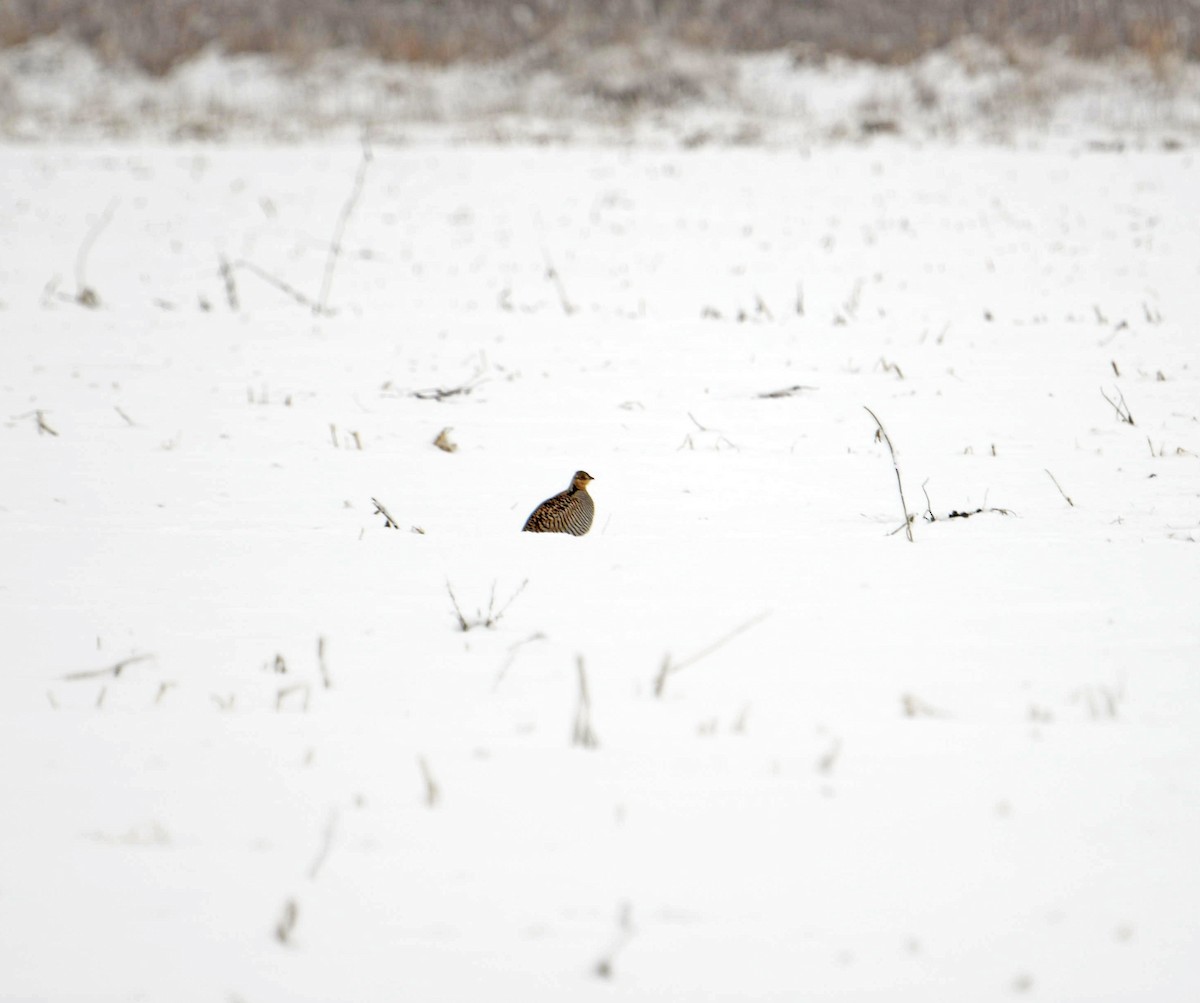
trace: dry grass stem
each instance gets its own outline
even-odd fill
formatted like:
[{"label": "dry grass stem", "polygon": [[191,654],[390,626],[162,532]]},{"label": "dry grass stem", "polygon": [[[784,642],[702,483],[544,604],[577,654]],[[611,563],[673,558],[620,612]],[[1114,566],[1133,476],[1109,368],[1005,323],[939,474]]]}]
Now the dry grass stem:
[{"label": "dry grass stem", "polygon": [[274,933],[277,940],[285,946],[289,944],[298,920],[298,905],[294,899],[288,899],[285,903],[275,926]]},{"label": "dry grass stem", "polygon": [[385,528],[400,529],[399,525],[390,514],[384,505],[373,496],[371,500],[375,507],[373,514],[379,514],[384,516],[385,520]]},{"label": "dry grass stem", "polygon": [[331,809],[322,835],[322,839],[315,857],[309,869],[308,876],[310,880],[315,880],[326,861],[331,850],[338,820],[338,813],[337,809]]},{"label": "dry grass stem", "polygon": [[424,756],[419,756],[417,762],[425,787],[425,805],[431,809],[439,803],[441,796],[440,789],[433,776],[427,761]]},{"label": "dry grass stem", "polygon": [[908,512],[903,490],[901,475],[893,444],[879,419],[870,408],[864,406],[864,410],[868,412],[877,425],[875,440],[885,442],[891,455],[904,517],[904,529],[909,543],[914,541],[912,529],[913,518]]},{"label": "dry grass stem", "polygon": [[330,242],[318,301],[313,308],[313,312],[319,314],[329,314],[328,303],[336,264],[341,252],[342,241],[347,223],[361,195],[367,170],[373,156],[369,143],[364,140],[362,148],[362,156],[355,177],[351,191],[338,216]]},{"label": "dry grass stem", "polygon": [[1046,467],[1044,471],[1049,477],[1062,496],[1067,502],[1069,506],[1074,507],[1075,504],[1071,498],[1065,492],[1055,477]]},{"label": "dry grass stem", "polygon": [[591,749],[598,747],[599,741],[591,723],[591,708],[589,692],[583,657],[577,655],[578,699],[576,713],[573,726],[571,744],[582,748]]},{"label": "dry grass stem", "polygon": [[93,308],[99,305],[99,298],[93,289],[86,284],[86,269],[87,261],[93,246],[100,235],[111,221],[117,205],[117,200],[113,199],[108,205],[98,219],[92,224],[80,245],[75,262],[76,302],[85,307]]},{"label": "dry grass stem", "polygon": [[665,656],[654,684],[654,693],[656,697],[662,697],[668,677],[710,655],[736,637],[760,623],[770,615],[770,611],[765,611],[736,627],[728,633],[692,656],[677,663],[672,663],[669,653]]},{"label": "dry grass stem", "polygon": [[119,661],[113,665],[105,668],[92,670],[85,670],[66,674],[60,677],[63,681],[77,681],[107,677],[118,678],[126,667],[154,658],[149,652],[128,657]]}]

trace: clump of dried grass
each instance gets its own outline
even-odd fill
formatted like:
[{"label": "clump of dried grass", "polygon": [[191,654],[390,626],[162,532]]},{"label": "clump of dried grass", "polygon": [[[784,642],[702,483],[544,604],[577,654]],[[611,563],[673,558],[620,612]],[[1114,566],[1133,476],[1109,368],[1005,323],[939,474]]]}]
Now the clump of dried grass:
[{"label": "clump of dried grass", "polygon": [[1109,0],[915,0],[840,0],[835,4],[798,4],[791,0],[715,0],[701,5],[687,0],[453,0],[420,4],[367,0],[211,0],[199,5],[192,0],[11,0],[0,6],[0,48],[61,32],[83,42],[105,60],[133,65],[159,76],[212,45],[228,53],[270,53],[302,65],[329,49],[354,48],[386,61],[425,64],[498,60],[521,53],[570,53],[639,44],[649,36],[709,51],[740,52],[789,48],[803,61],[835,55],[894,65],[906,64],[961,37],[975,36],[996,44],[1066,44],[1073,54],[1090,59],[1128,50],[1139,53],[1161,68],[1178,59],[1200,59],[1200,7],[1189,0],[1151,0],[1135,4]]}]

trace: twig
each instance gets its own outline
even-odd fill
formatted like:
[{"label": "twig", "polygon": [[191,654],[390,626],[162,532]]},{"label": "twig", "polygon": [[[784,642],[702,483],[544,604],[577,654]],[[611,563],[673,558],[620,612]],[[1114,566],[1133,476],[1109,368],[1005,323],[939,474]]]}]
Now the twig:
[{"label": "twig", "polygon": [[228,304],[231,310],[236,312],[239,308],[239,302],[237,293],[236,282],[233,269],[227,259],[223,255],[219,257],[219,275],[222,279]]},{"label": "twig", "polygon": [[596,963],[593,970],[597,977],[610,980],[614,974],[614,966],[617,955],[625,948],[632,938],[635,932],[632,921],[632,909],[630,903],[622,902],[618,916],[617,925],[617,931],[613,942],[609,949]]},{"label": "twig", "polygon": [[1067,502],[1069,506],[1074,507],[1074,501],[1068,496],[1052,473],[1046,467],[1044,470],[1050,478],[1062,496]]},{"label": "twig", "polygon": [[591,706],[583,658],[580,654],[577,658],[577,668],[579,689],[577,706],[572,735],[572,744],[590,749],[599,746],[599,740],[592,727],[590,716]]},{"label": "twig", "polygon": [[322,840],[315,858],[310,866],[308,876],[310,880],[315,880],[326,860],[331,849],[338,819],[338,812],[336,808],[331,810],[322,836]]},{"label": "twig", "polygon": [[800,394],[805,391],[815,391],[820,388],[814,386],[800,385],[793,385],[778,390],[767,392],[762,392],[755,396],[760,399],[773,399],[784,398]]},{"label": "twig", "polygon": [[274,933],[277,940],[282,944],[286,946],[289,942],[298,919],[298,905],[294,899],[288,899],[285,903],[281,914],[276,924]]},{"label": "twig", "polygon": [[384,516],[385,520],[385,528],[389,528],[400,529],[399,525],[394,519],[383,505],[376,498],[372,497],[371,500],[375,507],[375,512],[372,514],[380,514]]},{"label": "twig", "polygon": [[263,269],[254,263],[244,259],[240,259],[233,263],[233,267],[245,269],[289,296],[302,305],[308,307],[315,313],[321,312],[319,306],[305,294],[290,284]]},{"label": "twig", "polygon": [[91,308],[98,305],[99,299],[94,290],[87,286],[85,278],[87,259],[96,240],[111,221],[119,200],[113,199],[89,229],[82,242],[78,251],[75,263],[76,301],[81,305]]},{"label": "twig", "polygon": [[283,703],[287,697],[297,692],[303,693],[302,711],[307,712],[309,708],[310,692],[310,687],[308,683],[303,682],[294,684],[290,686],[280,688],[277,692],[275,708],[277,712],[281,710]]},{"label": "twig", "polygon": [[128,657],[106,668],[93,670],[84,670],[66,674],[60,677],[63,681],[78,681],[107,677],[118,678],[127,666],[153,658],[153,654],[147,653]]},{"label": "twig", "polygon": [[512,603],[522,592],[528,584],[529,579],[525,579],[517,588],[507,602],[498,611],[494,610],[496,582],[493,581],[486,615],[477,609],[475,616],[471,621],[466,618],[459,605],[448,580],[446,584],[448,592],[451,598],[460,629],[465,632],[477,627],[492,628],[497,624]]},{"label": "twig", "polygon": [[520,649],[525,645],[534,641],[545,639],[546,635],[540,632],[535,632],[525,639],[517,641],[510,645],[508,651],[508,656],[498,672],[493,682],[493,691],[497,688],[514,662]]},{"label": "twig", "polygon": [[932,706],[910,693],[906,693],[901,696],[902,713],[907,717],[919,717],[924,716],[942,718],[949,717],[947,713]]},{"label": "twig", "polygon": [[[489,616],[484,625],[490,627],[498,622],[517,597],[522,593],[529,583],[529,579],[525,578],[502,608],[493,615],[491,613],[491,603],[489,603]],[[493,582],[493,596],[495,585]]]},{"label": "twig", "polygon": [[573,315],[577,308],[570,302],[562,279],[547,249],[543,246],[542,253],[546,269],[546,277],[554,284],[562,309],[567,316]]},{"label": "twig", "polygon": [[56,437],[60,434],[47,424],[45,420],[44,412],[40,409],[35,411],[35,415],[38,433],[39,435],[43,434],[47,434]]},{"label": "twig", "polygon": [[840,755],[841,749],[841,739],[835,738],[830,749],[819,758],[816,765],[818,772],[827,775],[831,773]]},{"label": "twig", "polygon": [[452,589],[450,582],[447,579],[446,586],[449,594],[459,623],[460,629],[464,632],[470,631],[471,626],[463,614]]},{"label": "twig", "polygon": [[319,672],[322,679],[323,686],[326,690],[331,688],[331,679],[325,657],[326,640],[324,636],[319,636],[317,643],[317,655]]},{"label": "twig", "polygon": [[714,652],[737,636],[766,619],[770,615],[770,611],[765,611],[738,626],[728,633],[692,656],[678,663],[672,663],[669,654],[665,656],[654,686],[655,696],[660,698],[663,694],[668,676],[696,663]]},{"label": "twig", "polygon": [[864,408],[877,424],[876,441],[883,440],[887,445],[893,461],[904,518],[904,527],[908,541],[913,543],[912,518],[908,512],[903,490],[900,471],[893,445],[881,422],[872,410],[864,405]]},{"label": "twig", "polygon": [[128,416],[119,406],[114,405],[114,409],[123,420],[130,426],[137,426],[133,419]]},{"label": "twig", "polygon": [[417,761],[425,786],[425,804],[431,808],[435,807],[441,798],[440,790],[432,774],[425,757],[419,756]]},{"label": "twig", "polygon": [[1113,408],[1119,420],[1132,426],[1135,424],[1128,406],[1119,388],[1115,388],[1118,398],[1118,402],[1112,399],[1101,389],[1101,393],[1104,398]]},{"label": "twig", "polygon": [[458,395],[467,396],[480,384],[482,373],[478,373],[471,380],[458,386],[447,388],[439,387],[422,389],[410,392],[410,396],[420,400],[430,400],[441,401]]},{"label": "twig", "polygon": [[334,269],[341,252],[341,243],[348,220],[361,195],[367,169],[373,157],[369,143],[364,139],[361,159],[355,177],[351,192],[341,210],[332,235],[326,260],[319,300],[313,307],[313,313],[328,314],[328,300],[333,278]]},{"label": "twig", "polygon": [[991,513],[999,514],[1007,516],[1017,514],[1009,509],[998,507],[977,507],[976,509],[963,511],[953,510],[947,514],[946,519],[963,519],[971,517],[978,514]]}]

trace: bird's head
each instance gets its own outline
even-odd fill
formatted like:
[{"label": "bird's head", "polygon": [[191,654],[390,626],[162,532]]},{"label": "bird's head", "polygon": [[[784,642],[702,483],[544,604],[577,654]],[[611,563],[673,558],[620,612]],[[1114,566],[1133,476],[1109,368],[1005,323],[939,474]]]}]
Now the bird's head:
[{"label": "bird's head", "polygon": [[576,490],[584,490],[587,486],[594,479],[588,472],[581,470],[577,470],[573,476],[572,483],[572,487]]}]

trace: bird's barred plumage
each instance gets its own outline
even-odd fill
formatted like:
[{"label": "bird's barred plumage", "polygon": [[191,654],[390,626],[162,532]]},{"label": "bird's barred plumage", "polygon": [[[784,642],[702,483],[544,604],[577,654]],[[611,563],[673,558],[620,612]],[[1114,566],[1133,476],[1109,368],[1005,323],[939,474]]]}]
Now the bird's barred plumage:
[{"label": "bird's barred plumage", "polygon": [[591,526],[594,514],[594,502],[587,490],[587,484],[594,479],[584,471],[576,471],[569,488],[541,503],[528,518],[523,528],[526,532],[555,532],[581,536],[587,533]]}]

